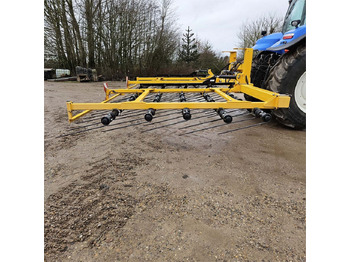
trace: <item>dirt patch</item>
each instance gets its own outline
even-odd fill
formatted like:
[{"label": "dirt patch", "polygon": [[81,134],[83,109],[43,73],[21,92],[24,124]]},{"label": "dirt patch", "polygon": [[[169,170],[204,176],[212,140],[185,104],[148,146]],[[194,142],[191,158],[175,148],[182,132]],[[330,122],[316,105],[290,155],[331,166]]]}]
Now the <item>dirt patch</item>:
[{"label": "dirt patch", "polygon": [[[143,119],[144,112],[126,111],[107,127],[100,125],[100,118],[107,112],[92,112],[76,123],[68,124],[65,101],[86,102],[98,102],[104,99],[102,83],[55,83],[45,82],[45,261],[286,261],[305,261],[305,132],[286,129],[273,122],[265,125],[257,125],[260,120],[252,119],[251,115],[238,112],[232,124],[224,125],[217,115],[211,111],[197,110],[189,122],[183,121],[179,112],[158,110],[152,123],[146,123]],[[110,82],[109,87],[124,86],[123,82]]]},{"label": "dirt patch", "polygon": [[[91,164],[90,173],[80,176],[80,180],[70,183],[56,193],[50,195],[46,200],[45,217],[45,252],[54,256],[68,249],[68,246],[76,242],[86,242],[89,247],[93,247],[100,244],[106,231],[113,230],[117,232],[119,228],[124,226],[128,218],[132,215],[135,204],[135,199],[124,190],[125,187],[132,187],[135,174],[127,166],[114,170],[113,166],[117,159],[107,159],[101,161],[97,164]],[[106,169],[104,165],[111,165],[112,167]]]}]

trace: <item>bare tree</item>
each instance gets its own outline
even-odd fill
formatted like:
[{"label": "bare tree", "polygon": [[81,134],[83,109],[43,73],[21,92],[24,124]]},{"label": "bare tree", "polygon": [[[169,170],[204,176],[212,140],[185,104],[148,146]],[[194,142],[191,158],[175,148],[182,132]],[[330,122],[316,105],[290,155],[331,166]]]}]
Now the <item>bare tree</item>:
[{"label": "bare tree", "polygon": [[62,66],[64,67],[68,66],[67,56],[65,50],[63,35],[62,33],[61,18],[60,14],[62,13],[61,10],[60,1],[56,0],[45,0],[44,4],[45,8],[44,12],[45,16],[45,44],[49,45],[48,48],[51,52],[55,54],[55,58],[52,60],[55,60],[58,66]]},{"label": "bare tree", "polygon": [[70,26],[72,27],[72,31],[74,39],[75,39],[76,53],[77,58],[76,59],[78,64],[82,66],[86,67],[86,56],[87,58],[86,52],[86,48],[84,47],[82,35],[82,31],[77,19],[77,9],[80,10],[75,6],[73,6],[73,1],[71,0],[65,0],[67,4],[67,11],[65,11],[69,14],[70,18]]},{"label": "bare tree", "polygon": [[270,14],[268,15],[262,16],[255,20],[248,21],[242,24],[239,32],[237,36],[239,40],[238,45],[241,48],[245,48],[254,46],[257,40],[262,37],[261,32],[265,30],[267,34],[271,34],[277,32],[281,30],[283,19],[282,17],[277,17],[274,15]]}]

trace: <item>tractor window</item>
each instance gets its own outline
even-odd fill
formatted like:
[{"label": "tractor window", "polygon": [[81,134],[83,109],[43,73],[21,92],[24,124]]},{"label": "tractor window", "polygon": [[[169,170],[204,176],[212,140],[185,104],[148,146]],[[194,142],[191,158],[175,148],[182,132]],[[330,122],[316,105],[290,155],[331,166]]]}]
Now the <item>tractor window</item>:
[{"label": "tractor window", "polygon": [[305,25],[306,21],[306,0],[297,0],[292,2],[287,12],[282,30],[283,34],[284,33],[295,28],[291,24],[292,21],[297,20],[301,20],[301,23],[298,25]]}]

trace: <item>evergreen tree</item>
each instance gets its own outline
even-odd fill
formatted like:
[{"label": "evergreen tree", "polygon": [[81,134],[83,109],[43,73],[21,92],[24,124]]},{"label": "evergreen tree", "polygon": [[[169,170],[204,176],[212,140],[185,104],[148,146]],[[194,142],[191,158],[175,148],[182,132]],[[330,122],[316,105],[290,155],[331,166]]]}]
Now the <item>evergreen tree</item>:
[{"label": "evergreen tree", "polygon": [[181,48],[179,54],[179,60],[182,61],[187,62],[185,63],[189,64],[192,62],[196,62],[198,60],[199,56],[196,40],[193,36],[194,36],[194,32],[193,34],[192,31],[189,26],[184,35],[183,36],[182,40],[183,44],[182,43]]}]

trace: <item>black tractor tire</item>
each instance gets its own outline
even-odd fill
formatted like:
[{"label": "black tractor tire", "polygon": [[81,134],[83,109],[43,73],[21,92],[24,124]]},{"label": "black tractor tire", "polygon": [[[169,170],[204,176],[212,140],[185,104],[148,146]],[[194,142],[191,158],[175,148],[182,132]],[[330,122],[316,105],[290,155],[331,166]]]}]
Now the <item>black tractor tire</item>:
[{"label": "black tractor tire", "polygon": [[272,70],[267,81],[267,89],[278,93],[283,94],[290,95],[291,99],[289,108],[282,108],[271,111],[277,120],[277,121],[284,125],[294,129],[304,129],[306,126],[306,114],[297,104],[295,97],[295,89],[297,84],[299,80],[303,75],[306,76],[306,45],[302,45],[292,50],[291,50],[282,56],[281,57]]},{"label": "black tractor tire", "polygon": [[[274,52],[266,51],[262,51],[254,57],[252,61],[251,74],[251,83],[252,83],[257,87],[261,88],[266,89],[266,87],[265,82],[268,77],[269,71],[271,67],[273,67],[276,62],[279,59],[280,55]],[[259,100],[246,94],[244,94],[245,99],[248,101],[259,101]]]}]

